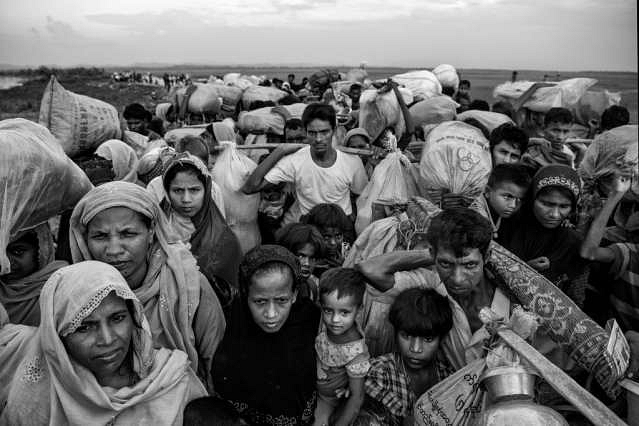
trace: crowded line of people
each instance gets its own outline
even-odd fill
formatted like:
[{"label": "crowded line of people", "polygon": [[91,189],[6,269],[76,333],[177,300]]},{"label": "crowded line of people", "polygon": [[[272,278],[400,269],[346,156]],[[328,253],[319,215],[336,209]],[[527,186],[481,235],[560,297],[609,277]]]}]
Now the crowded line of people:
[{"label": "crowded line of people", "polygon": [[[216,117],[218,121],[183,128],[179,104],[159,104],[153,113],[140,104],[127,105],[122,114],[129,131],[145,137],[148,147],[140,153],[125,138],[103,142],[89,158],[76,161],[94,185],[71,210],[32,229],[22,230],[3,247],[11,267],[0,275],[0,425],[40,424],[271,425],[421,425],[415,410],[418,400],[447,378],[485,356],[491,335],[483,307],[506,319],[525,303],[490,266],[495,243],[517,256],[521,270],[540,278],[601,326],[614,317],[630,343],[630,363],[623,375],[631,378],[639,374],[639,189],[636,126],[628,126],[627,109],[615,105],[605,110],[590,146],[569,142],[574,116],[568,108],[549,108],[535,134],[522,124],[510,106],[496,102],[492,112],[506,118],[490,129],[479,115],[466,115],[462,126],[480,139],[489,169],[477,192],[433,191],[411,173],[421,167],[419,155],[436,125],[453,121],[456,114],[491,110],[487,102],[471,98],[468,79],[442,91],[454,110],[426,124],[415,124],[398,84],[391,80],[372,90],[396,98],[404,129],[389,124],[374,134],[361,125],[362,85],[354,82],[343,95],[332,93],[329,82],[303,81],[298,85],[292,75],[272,83],[296,99],[256,105],[278,111],[290,103],[307,101],[300,118],[286,115],[279,143],[259,144],[245,155],[238,148],[258,134],[237,131],[238,116]],[[552,326],[541,325],[533,334],[532,346],[624,419],[629,411],[622,396],[611,397],[577,353],[558,340]],[[417,191],[404,198],[366,200],[374,186],[395,185],[382,172],[400,154],[404,183],[412,181]],[[585,424],[586,419],[542,379],[536,400],[559,411],[570,424]],[[248,164],[230,197],[226,161]],[[256,238],[250,240],[238,215],[254,218]],[[459,168],[484,161],[462,149]],[[370,222],[359,222],[364,205]],[[177,138],[169,137],[172,130],[185,130]]]}]

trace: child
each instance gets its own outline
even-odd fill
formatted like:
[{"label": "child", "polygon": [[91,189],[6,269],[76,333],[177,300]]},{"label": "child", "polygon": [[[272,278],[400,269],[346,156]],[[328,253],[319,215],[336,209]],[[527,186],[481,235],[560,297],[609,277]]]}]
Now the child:
[{"label": "child", "polygon": [[494,238],[497,238],[497,234],[502,218],[511,218],[521,207],[522,202],[532,182],[528,167],[520,164],[501,164],[494,167],[490,175],[484,194],[494,233]]},{"label": "child", "polygon": [[400,293],[391,306],[388,317],[395,330],[395,334],[397,351],[371,359],[371,366],[365,381],[366,401],[364,410],[372,412],[382,419],[381,424],[392,425],[413,424],[411,420],[414,404],[419,396],[452,373],[452,369],[440,356],[439,350],[441,342],[453,326],[453,316],[448,299],[431,289],[411,288]]},{"label": "child", "polygon": [[[320,280],[320,302],[322,310],[322,320],[315,344],[317,356],[317,380],[318,400],[315,412],[315,426],[328,425],[348,426],[357,416],[364,398],[364,381],[370,366],[369,355],[363,332],[355,320],[361,309],[366,285],[363,276],[353,268],[333,268],[326,272]],[[336,410],[341,398],[347,398],[340,408]]]},{"label": "child", "polygon": [[319,304],[319,279],[313,274],[315,266],[316,260],[324,256],[325,246],[323,237],[314,226],[300,223],[292,223],[279,230],[276,234],[276,239],[278,244],[286,248],[299,258],[301,269],[301,275],[302,281],[299,285],[298,292],[299,297],[305,297],[311,299],[314,303]]},{"label": "child", "polygon": [[318,265],[319,270],[323,271],[330,267],[341,266],[350,249],[350,245],[354,240],[354,229],[353,222],[346,214],[341,207],[336,204],[324,203],[317,205],[310,210],[309,213],[301,218],[301,222],[316,226],[322,235],[326,245],[326,254],[323,264]]},{"label": "child", "polygon": [[490,135],[490,147],[491,155],[494,167],[500,164],[519,162],[523,153],[525,152],[528,146],[529,139],[525,132],[520,128],[510,123],[504,123],[493,130]]},{"label": "child", "polygon": [[258,226],[260,231],[262,244],[274,244],[276,240],[275,233],[281,227],[285,214],[294,202],[293,195],[286,191],[286,183],[281,183],[263,189],[260,193],[261,197],[258,209]]},{"label": "child", "polygon": [[537,170],[544,166],[552,164],[562,164],[574,168],[576,155],[565,144],[570,134],[573,122],[573,118],[571,113],[568,109],[562,108],[552,108],[544,115],[544,120],[543,139],[538,139],[531,143],[522,158],[522,162],[532,166]]}]

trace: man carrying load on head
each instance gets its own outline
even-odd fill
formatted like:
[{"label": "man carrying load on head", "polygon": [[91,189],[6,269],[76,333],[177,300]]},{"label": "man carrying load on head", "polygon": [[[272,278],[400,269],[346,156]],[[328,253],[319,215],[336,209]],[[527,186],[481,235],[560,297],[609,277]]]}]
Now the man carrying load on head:
[{"label": "man carrying load on head", "polygon": [[283,224],[299,221],[300,216],[307,213],[316,205],[324,203],[333,203],[339,205],[347,215],[352,215],[351,194],[360,195],[367,183],[367,176],[360,158],[337,150],[333,146],[332,141],[336,126],[336,112],[331,106],[322,104],[310,104],[304,111],[302,119],[309,144],[284,144],[275,149],[255,170],[245,183],[242,189],[246,194],[251,194],[283,182],[291,182],[295,187],[296,201],[284,218]]}]

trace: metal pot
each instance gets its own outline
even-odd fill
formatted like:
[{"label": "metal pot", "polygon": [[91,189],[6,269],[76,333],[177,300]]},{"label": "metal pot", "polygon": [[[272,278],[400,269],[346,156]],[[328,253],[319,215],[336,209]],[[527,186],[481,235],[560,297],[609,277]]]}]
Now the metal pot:
[{"label": "metal pot", "polygon": [[520,366],[516,367],[499,367],[488,370],[480,379],[487,392],[487,405],[473,424],[480,426],[504,426],[509,425],[532,426],[568,426],[566,420],[558,413],[548,407],[537,404],[533,402],[536,374]]}]

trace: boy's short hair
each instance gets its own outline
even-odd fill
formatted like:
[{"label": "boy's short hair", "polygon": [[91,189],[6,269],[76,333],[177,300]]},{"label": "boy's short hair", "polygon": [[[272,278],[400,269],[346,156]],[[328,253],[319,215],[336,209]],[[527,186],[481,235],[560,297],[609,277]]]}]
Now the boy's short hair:
[{"label": "boy's short hair", "polygon": [[305,109],[302,115],[302,122],[305,130],[312,121],[317,119],[322,121],[326,121],[330,124],[332,129],[336,129],[336,114],[335,109],[331,106],[327,104],[319,103],[310,103]]},{"label": "boy's short hair", "polygon": [[600,126],[602,130],[606,131],[617,127],[625,125],[629,123],[629,112],[625,107],[617,105],[613,105],[608,108],[602,113]]},{"label": "boy's short hair", "polygon": [[304,127],[301,119],[297,118],[290,118],[292,119],[288,119],[285,123],[284,131],[285,133],[287,129],[296,130]]},{"label": "boy's short hair", "polygon": [[326,248],[323,237],[317,228],[312,225],[300,223],[292,223],[285,226],[276,232],[275,237],[278,244],[286,248],[294,254],[307,244],[313,245],[315,252],[315,256],[319,258],[324,258]]},{"label": "boy's short hair", "polygon": [[192,135],[187,135],[180,139],[176,144],[175,148],[176,152],[180,153],[187,152],[197,157],[204,162],[205,165],[207,165],[209,161],[209,154],[210,152],[207,144],[201,137]]},{"label": "boy's short hair", "polygon": [[526,151],[529,142],[529,138],[525,131],[519,127],[516,126],[511,123],[504,123],[493,130],[490,135],[489,140],[489,145],[491,150],[502,141],[505,141],[515,148],[520,150],[522,154]]},{"label": "boy's short hair", "polygon": [[544,127],[548,127],[551,123],[572,124],[573,122],[573,118],[572,114],[569,110],[565,108],[556,107],[551,109],[544,115]]},{"label": "boy's short hair", "polygon": [[388,316],[389,322],[393,325],[396,333],[402,331],[412,336],[429,337],[444,337],[451,329],[453,325],[453,314],[448,299],[432,289],[418,288],[411,288],[401,292],[396,298],[392,304]]},{"label": "boy's short hair", "polygon": [[350,296],[354,299],[356,306],[361,306],[363,302],[363,298],[366,288],[365,278],[360,272],[353,268],[337,267],[328,270],[322,274],[319,283],[319,292],[320,298],[337,290],[337,299]]},{"label": "boy's short hair", "polygon": [[451,249],[456,257],[463,257],[466,250],[477,248],[484,257],[487,253],[492,237],[493,231],[492,227],[488,220],[479,213],[474,210],[467,208],[452,208],[445,209],[433,218],[426,234],[426,238],[430,245],[432,251],[435,256],[439,248]]},{"label": "boy's short hair", "polygon": [[208,425],[231,426],[236,426],[245,425],[240,416],[230,403],[217,397],[203,397],[192,400],[188,403],[184,409],[183,422],[183,426],[204,426]]},{"label": "boy's short hair", "polygon": [[345,213],[341,207],[336,204],[330,203],[323,203],[315,206],[305,215],[301,218],[301,222],[316,226],[319,229],[330,227],[340,229],[342,232],[344,239],[348,242],[353,242],[355,233],[353,224],[349,217]]},{"label": "boy's short hair", "polygon": [[462,79],[459,83],[459,87],[466,85],[469,89],[471,88],[471,84],[469,80],[465,79]]},{"label": "boy's short hair", "polygon": [[508,182],[513,184],[519,187],[529,189],[532,182],[532,178],[528,167],[522,164],[518,164],[500,164],[494,167],[492,170],[488,180],[487,186],[494,188],[500,184]]},{"label": "boy's short hair", "polygon": [[475,99],[469,104],[468,108],[469,110],[473,110],[490,111],[490,107],[487,101],[479,99]]}]

